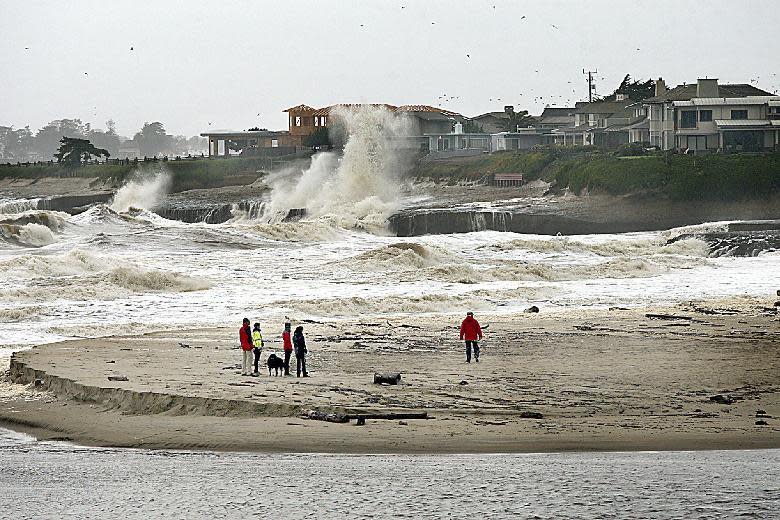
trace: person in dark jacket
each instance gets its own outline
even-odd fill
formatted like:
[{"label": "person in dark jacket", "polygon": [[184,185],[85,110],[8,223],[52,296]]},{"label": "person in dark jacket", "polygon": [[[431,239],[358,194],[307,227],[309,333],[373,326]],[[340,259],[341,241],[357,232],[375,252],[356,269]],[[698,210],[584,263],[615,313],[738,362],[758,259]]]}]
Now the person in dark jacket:
[{"label": "person in dark jacket", "polygon": [[473,316],[473,312],[468,312],[466,317],[461,324],[460,333],[460,339],[465,340],[466,354],[466,360],[469,364],[471,360],[471,351],[473,346],[475,360],[478,364],[479,360],[479,356],[480,352],[478,344],[478,340],[482,340],[482,332],[479,324]]},{"label": "person in dark jacket", "polygon": [[305,377],[309,377],[306,368],[305,358],[307,350],[303,333],[303,326],[298,326],[295,330],[292,340],[295,352],[297,367],[297,377],[301,377],[301,373]]}]

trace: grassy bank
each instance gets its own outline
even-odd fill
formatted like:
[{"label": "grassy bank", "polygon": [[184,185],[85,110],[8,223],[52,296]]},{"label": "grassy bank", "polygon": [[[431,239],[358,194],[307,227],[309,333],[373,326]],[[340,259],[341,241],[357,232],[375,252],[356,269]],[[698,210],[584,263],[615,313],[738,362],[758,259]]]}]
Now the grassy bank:
[{"label": "grassy bank", "polygon": [[417,177],[434,179],[440,182],[453,182],[482,179],[494,173],[522,172],[528,180],[542,179],[554,183],[558,189],[568,188],[578,194],[584,191],[608,193],[616,195],[633,194],[657,195],[682,200],[705,199],[732,200],[761,198],[780,194],[780,153],[757,155],[710,155],[704,156],[656,155],[636,157],[617,157],[604,153],[582,151],[547,150],[521,153],[499,153],[481,157],[419,164],[413,173]]},{"label": "grassy bank", "polygon": [[126,165],[108,164],[96,164],[84,165],[74,168],[67,168],[58,164],[44,164],[16,165],[0,164],[0,178],[12,178],[75,177],[97,178],[119,184],[134,175],[156,172],[161,170],[168,171],[172,176],[173,181],[172,190],[176,192],[193,189],[218,187],[249,182],[258,176],[258,172],[266,171],[279,164],[280,160],[263,157],[254,157],[246,158],[236,157],[225,159],[181,160],[131,163]]}]

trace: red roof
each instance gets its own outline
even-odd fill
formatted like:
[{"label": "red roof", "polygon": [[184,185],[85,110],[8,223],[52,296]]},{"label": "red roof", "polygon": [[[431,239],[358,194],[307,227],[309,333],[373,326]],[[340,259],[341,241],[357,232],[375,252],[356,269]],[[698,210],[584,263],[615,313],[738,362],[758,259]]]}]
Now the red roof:
[{"label": "red roof", "polygon": [[304,104],[301,104],[296,106],[285,109],[283,112],[294,112],[306,111],[306,112],[315,110],[314,108]]},{"label": "red roof", "polygon": [[461,116],[458,113],[443,109],[427,105],[408,105],[396,106],[388,104],[336,104],[322,108],[316,109],[304,104],[286,109],[284,112],[310,112],[314,116],[328,116],[332,111],[340,109],[347,110],[355,110],[368,106],[376,108],[384,108],[389,111],[394,112],[423,112],[438,113],[448,117],[457,116]]}]

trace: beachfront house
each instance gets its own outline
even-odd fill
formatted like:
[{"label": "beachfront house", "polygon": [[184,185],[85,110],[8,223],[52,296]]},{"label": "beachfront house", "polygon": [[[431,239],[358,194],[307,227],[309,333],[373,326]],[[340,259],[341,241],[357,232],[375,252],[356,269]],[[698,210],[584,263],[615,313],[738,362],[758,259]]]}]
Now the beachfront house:
[{"label": "beachfront house", "polygon": [[555,144],[564,145],[593,145],[612,149],[629,142],[629,126],[639,122],[643,116],[637,117],[633,102],[624,94],[617,94],[615,101],[598,101],[590,103],[583,103],[573,111],[574,121],[570,126],[563,126],[551,131]]},{"label": "beachfront house", "polygon": [[718,150],[728,152],[754,152],[777,149],[780,142],[780,96],[748,96],[744,97],[698,97],[685,101],[672,101],[676,128],[675,137],[675,148],[698,153]]},{"label": "beachfront house", "polygon": [[[699,139],[706,132],[698,132],[698,124],[691,128],[694,123],[688,119],[692,115],[687,113],[685,122],[680,121],[680,107],[675,108],[674,103],[690,101],[694,98],[707,98],[711,100],[715,98],[741,98],[757,96],[771,96],[770,93],[748,84],[729,84],[719,85],[717,79],[699,79],[696,83],[679,85],[671,89],[667,88],[663,79],[659,78],[655,83],[655,96],[642,101],[647,110],[649,125],[649,135],[650,143],[663,150],[671,150],[679,147],[688,148],[688,136],[692,136],[690,149],[719,149],[713,138]],[[711,125],[703,125],[710,136],[714,135]],[[705,113],[705,119],[710,115]],[[685,125],[690,128],[680,128]],[[710,123],[706,119],[703,123]]]}]

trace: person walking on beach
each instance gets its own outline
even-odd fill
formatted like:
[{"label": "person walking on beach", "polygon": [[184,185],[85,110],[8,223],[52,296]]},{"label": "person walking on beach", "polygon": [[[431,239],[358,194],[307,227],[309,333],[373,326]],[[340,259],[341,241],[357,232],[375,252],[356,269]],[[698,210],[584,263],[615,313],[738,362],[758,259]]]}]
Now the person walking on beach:
[{"label": "person walking on beach", "polygon": [[261,354],[262,348],[264,345],[261,329],[259,323],[255,323],[253,328],[252,335],[253,344],[254,362],[254,372],[251,374],[256,377],[259,376],[259,370],[258,365]]},{"label": "person walking on beach", "polygon": [[244,317],[242,326],[239,331],[240,342],[243,355],[242,366],[242,375],[245,376],[250,375],[252,350],[253,349],[252,334],[250,326],[250,320]]},{"label": "person walking on beach", "polygon": [[287,319],[286,319],[282,336],[283,341],[284,359],[284,373],[285,377],[290,375],[289,368],[290,370],[290,358],[293,350],[293,346],[291,338],[291,322]]},{"label": "person walking on beach", "polygon": [[466,356],[466,362],[471,363],[471,352],[473,346],[475,360],[478,364],[480,351],[477,341],[482,339],[482,332],[479,324],[473,316],[473,312],[468,312],[466,317],[461,324],[460,333],[460,339],[465,340]]},{"label": "person walking on beach", "polygon": [[292,340],[295,350],[297,369],[297,377],[301,377],[301,373],[305,377],[309,377],[306,368],[305,357],[307,350],[303,333],[303,327],[301,326],[296,327]]}]

